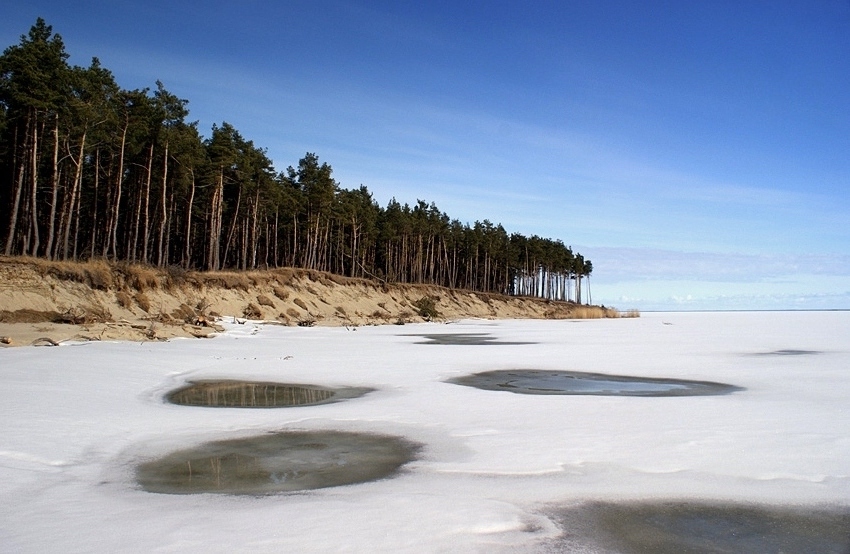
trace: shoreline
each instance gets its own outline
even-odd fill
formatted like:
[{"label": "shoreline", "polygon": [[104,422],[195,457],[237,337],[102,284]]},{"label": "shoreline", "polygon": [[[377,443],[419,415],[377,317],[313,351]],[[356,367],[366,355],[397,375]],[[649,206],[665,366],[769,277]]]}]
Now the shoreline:
[{"label": "shoreline", "polygon": [[125,340],[130,341],[154,341],[182,337],[206,338],[222,330],[214,321],[221,317],[263,321],[290,326],[352,326],[398,324],[465,319],[581,319],[638,316],[637,312],[620,313],[616,309],[526,297],[518,297],[416,284],[390,284],[301,269],[287,268],[252,271],[197,272],[94,260],[86,262],[55,262],[36,258],[0,257],[0,346],[47,345],[69,341]]}]

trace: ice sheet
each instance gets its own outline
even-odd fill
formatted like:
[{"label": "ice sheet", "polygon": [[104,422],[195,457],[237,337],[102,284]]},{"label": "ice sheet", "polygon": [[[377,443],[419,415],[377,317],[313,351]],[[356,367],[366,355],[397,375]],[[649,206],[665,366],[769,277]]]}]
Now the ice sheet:
[{"label": "ice sheet", "polygon": [[[758,502],[767,505],[849,506],[850,498],[850,312],[745,312],[737,313],[648,313],[637,319],[570,321],[462,321],[453,323],[356,328],[289,328],[256,323],[226,324],[227,333],[214,339],[147,343],[93,343],[0,350],[0,421],[0,550],[12,552],[173,551],[383,551],[408,552],[532,550],[562,531],[546,516],[547,508],[590,500],[698,499]],[[133,480],[138,463],[203,442],[274,431],[315,429],[361,431],[402,436],[426,446],[420,457],[396,478],[308,492],[260,497],[145,493]],[[584,396],[538,396],[497,393],[443,382],[450,377],[497,369],[545,369],[725,382],[747,389],[724,396],[655,398]],[[165,403],[164,394],[190,380],[231,379],[375,388],[375,393],[333,404],[265,410],[187,407]],[[488,334],[507,344],[422,344],[421,334]]]}]

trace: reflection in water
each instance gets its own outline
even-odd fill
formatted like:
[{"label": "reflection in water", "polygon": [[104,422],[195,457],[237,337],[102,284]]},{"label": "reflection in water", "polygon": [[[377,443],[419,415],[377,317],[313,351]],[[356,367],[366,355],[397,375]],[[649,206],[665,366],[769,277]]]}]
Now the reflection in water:
[{"label": "reflection in water", "polygon": [[210,442],[191,449],[175,452],[160,459],[142,464],[137,469],[136,478],[143,489],[149,492],[173,494],[212,493],[257,495],[315,489],[373,481],[391,476],[405,464],[413,460],[420,449],[419,445],[398,437],[333,431],[307,431],[303,432],[284,432],[249,438]]},{"label": "reflection in water", "polygon": [[713,382],[624,376],[568,371],[533,370],[496,370],[452,378],[447,382],[494,391],[507,391],[522,394],[555,395],[652,396],[690,396],[726,394],[744,389],[735,386]]},{"label": "reflection in water", "polygon": [[323,404],[362,396],[373,389],[351,387],[334,389],[311,385],[304,385],[224,380],[217,381],[198,381],[169,393],[166,398],[171,403],[190,406],[218,407],[267,408]]},{"label": "reflection in water", "polygon": [[709,504],[682,502],[662,503],[596,503],[560,511],[557,516],[563,528],[569,532],[552,542],[557,551],[582,551],[589,548],[593,551],[636,553],[650,552],[659,554],[688,552],[805,553],[835,553],[847,554],[850,550],[850,511],[771,507],[764,507],[730,504]]}]

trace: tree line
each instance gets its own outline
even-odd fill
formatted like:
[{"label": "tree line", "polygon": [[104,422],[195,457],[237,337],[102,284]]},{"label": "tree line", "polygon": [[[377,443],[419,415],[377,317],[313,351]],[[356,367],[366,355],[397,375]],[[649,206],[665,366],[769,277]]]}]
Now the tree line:
[{"label": "tree line", "polygon": [[19,43],[4,50],[0,61],[0,247],[5,255],[27,255],[59,260],[102,258],[126,262],[209,270],[291,266],[400,283],[425,283],[477,291],[581,301],[581,282],[592,272],[592,264],[561,241],[510,232],[486,219],[471,225],[451,218],[432,204],[419,199],[413,206],[392,200],[384,207],[379,206],[365,186],[345,190],[334,180],[331,167],[311,152],[284,171],[276,171],[266,152],[226,122],[213,126],[209,137],[202,137],[197,122],[188,121],[188,101],[175,96],[158,80],[154,89],[123,90],[95,57],[88,67],[70,66],[62,38],[40,17]]}]

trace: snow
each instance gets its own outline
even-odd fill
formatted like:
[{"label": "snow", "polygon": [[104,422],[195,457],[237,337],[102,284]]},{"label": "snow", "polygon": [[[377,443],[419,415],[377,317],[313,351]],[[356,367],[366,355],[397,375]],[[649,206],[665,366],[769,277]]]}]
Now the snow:
[{"label": "snow", "polygon": [[[849,506],[850,488],[850,312],[731,312],[727,313],[647,313],[636,319],[564,321],[460,321],[456,323],[347,328],[291,328],[254,322],[225,324],[226,332],[215,339],[174,340],[167,343],[96,342],[0,350],[0,549],[4,552],[352,551],[439,552],[530,551],[562,531],[546,515],[547,507],[574,505],[586,500],[701,499],[755,502],[773,506]],[[322,429],[361,431],[402,436],[425,445],[420,457],[394,478],[361,484],[271,496],[171,495],[145,492],[133,481],[138,463],[207,441],[276,431]],[[488,391],[443,382],[448,378],[495,369],[546,369],[723,382],[747,389],[730,395],[694,397],[537,396]],[[375,388],[366,396],[333,404],[277,409],[200,408],[166,404],[162,396],[190,380],[219,378]],[[423,344],[422,334],[485,333],[512,344],[458,345]]]}]

